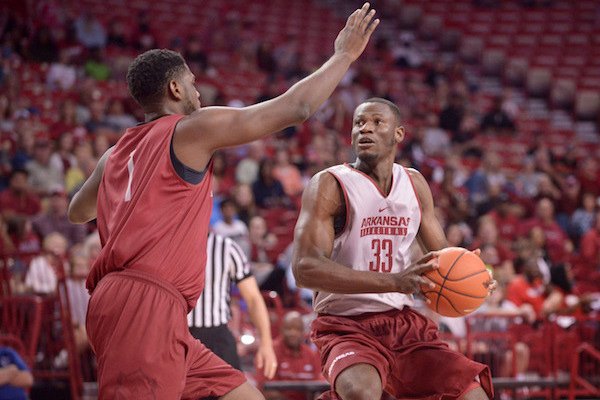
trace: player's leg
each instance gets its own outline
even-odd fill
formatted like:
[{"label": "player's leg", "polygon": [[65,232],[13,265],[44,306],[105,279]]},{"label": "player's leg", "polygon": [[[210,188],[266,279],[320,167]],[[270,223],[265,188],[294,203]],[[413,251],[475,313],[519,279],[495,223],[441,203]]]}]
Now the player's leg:
[{"label": "player's leg", "polygon": [[355,320],[351,318],[330,316],[319,316],[313,323],[312,339],[318,348],[323,367],[323,374],[330,383],[333,390],[322,395],[321,399],[341,399],[345,400],[358,399],[380,399],[383,390],[386,386],[390,368],[389,360],[385,347],[375,336],[369,333],[367,328],[369,324],[362,320]]},{"label": "player's leg", "polygon": [[335,390],[339,398],[343,400],[365,400],[380,399],[383,392],[381,379],[376,368],[368,364],[361,363],[349,367],[342,371],[337,377],[335,381]]},{"label": "player's leg", "polygon": [[162,399],[179,397],[185,382],[185,352],[182,346],[173,346],[177,341],[175,330],[169,328],[174,325],[174,320],[181,320],[181,324],[185,326],[185,304],[181,304],[170,293],[150,282],[142,279],[131,279],[128,275],[115,273],[105,277],[94,292],[89,304],[86,324],[89,338],[98,359],[98,375],[99,397],[105,399],[127,398]]},{"label": "player's leg", "polygon": [[390,370],[389,385],[386,390],[391,389],[391,394],[399,398],[418,398],[441,397],[449,399],[487,399],[493,396],[493,390],[489,368],[482,364],[472,361],[460,353],[452,350],[439,338],[437,328],[434,323],[413,310],[405,309],[396,316],[395,329],[390,332],[386,339],[388,346],[395,354]]},{"label": "player's leg", "polygon": [[188,369],[184,390],[181,398],[185,400],[194,400],[207,398],[212,399],[241,400],[245,399],[254,400],[265,400],[260,392],[247,382],[245,375],[240,371],[235,369],[213,353],[198,340],[194,339],[188,331],[188,337],[184,339],[187,350],[186,364]]}]

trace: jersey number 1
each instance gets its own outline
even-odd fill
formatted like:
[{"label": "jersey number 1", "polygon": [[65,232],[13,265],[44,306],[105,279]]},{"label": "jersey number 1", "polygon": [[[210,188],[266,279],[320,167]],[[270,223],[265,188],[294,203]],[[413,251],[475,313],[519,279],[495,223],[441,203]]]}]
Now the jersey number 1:
[{"label": "jersey number 1", "polygon": [[125,202],[129,202],[131,200],[132,194],[132,186],[134,167],[134,160],[133,158],[135,151],[134,149],[130,154],[128,164],[127,162],[127,167],[129,176],[127,188],[125,194]]},{"label": "jersey number 1", "polygon": [[376,272],[385,272],[383,273],[391,272],[393,263],[393,247],[392,240],[388,239],[372,239],[371,249],[375,252],[373,254],[376,259],[369,262],[369,270]]}]

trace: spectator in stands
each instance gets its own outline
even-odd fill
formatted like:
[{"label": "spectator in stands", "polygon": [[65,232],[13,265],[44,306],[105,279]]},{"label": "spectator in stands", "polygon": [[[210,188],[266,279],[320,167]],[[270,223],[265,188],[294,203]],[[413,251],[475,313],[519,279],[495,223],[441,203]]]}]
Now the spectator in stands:
[{"label": "spectator in stands", "polygon": [[258,178],[253,185],[253,191],[256,203],[259,208],[291,207],[291,201],[287,196],[280,181],[275,178],[273,171],[274,164],[273,160],[268,159],[264,159],[260,162]]},{"label": "spectator in stands", "polygon": [[[320,370],[320,359],[316,351],[305,343],[306,339],[305,327],[301,314],[296,311],[290,311],[284,316],[281,327],[281,336],[275,340],[274,347],[279,364],[278,368],[275,375],[270,381],[307,381],[324,380]],[[306,399],[306,394],[301,391],[283,391],[263,390],[266,400],[302,400]],[[267,380],[259,370],[257,377],[257,384],[261,389]]]},{"label": "spectator in stands", "polygon": [[411,32],[403,32],[400,36],[398,44],[393,47],[391,51],[396,65],[401,68],[419,68],[423,62],[423,57],[415,43],[415,35]]},{"label": "spectator in stands", "polygon": [[74,148],[74,155],[77,162],[67,170],[65,176],[65,190],[67,193],[71,193],[76,189],[78,189],[92,172],[97,164],[97,160],[94,156],[91,144],[87,141],[83,141]]},{"label": "spectator in stands", "polygon": [[567,235],[558,224],[554,217],[554,205],[550,199],[546,198],[542,198],[537,202],[536,207],[535,216],[522,225],[522,235],[530,232],[532,228],[537,227],[541,228],[544,233],[546,243],[546,247],[550,261],[556,263],[564,261],[568,255],[572,250],[573,246]]},{"label": "spectator in stands", "polygon": [[246,157],[239,162],[236,168],[235,176],[237,182],[250,185],[254,184],[258,178],[259,173],[260,163],[264,156],[264,144],[260,141],[250,142],[246,147],[248,152]]},{"label": "spectator in stands", "polygon": [[58,278],[68,270],[67,253],[68,243],[65,237],[57,232],[52,232],[44,238],[43,245],[43,253],[31,260],[25,280],[25,286],[28,291],[36,294],[45,295],[55,294]]},{"label": "spectator in stands", "polygon": [[131,115],[125,112],[123,100],[115,97],[109,100],[105,117],[104,122],[115,130],[119,132],[124,131],[126,128],[134,126],[137,122],[135,118]]},{"label": "spectator in stands", "polygon": [[242,249],[247,256],[250,254],[250,248],[248,228],[244,223],[237,218],[237,206],[231,198],[227,197],[220,202],[220,207],[222,219],[213,224],[212,229],[215,233],[221,236],[230,238],[236,242]]},{"label": "spectator in stands", "polygon": [[60,135],[57,145],[57,150],[50,156],[50,163],[54,169],[59,170],[63,176],[73,166],[77,164],[77,159],[73,153],[74,147],[74,138],[71,132],[67,131]]},{"label": "spectator in stands", "polygon": [[450,150],[450,137],[444,130],[439,127],[439,118],[435,113],[431,112],[426,117],[424,122],[423,131],[422,142],[421,142],[423,150],[427,156],[431,157],[442,156]]},{"label": "spectator in stands", "polygon": [[594,221],[597,200],[595,195],[591,193],[584,193],[582,197],[581,206],[574,211],[570,218],[570,223],[569,223],[571,235],[577,240],[582,237],[583,234],[592,228]]},{"label": "spectator in stands", "polygon": [[110,46],[114,46],[118,48],[126,48],[128,45],[128,40],[126,32],[124,23],[118,19],[114,19],[109,22],[107,37],[107,44]]},{"label": "spectator in stands", "polygon": [[13,254],[16,250],[15,244],[10,234],[9,235],[8,225],[3,216],[0,213],[0,257],[1,257]]},{"label": "spectator in stands", "polygon": [[498,240],[498,228],[493,219],[489,216],[486,215],[479,218],[476,238],[474,240],[471,244],[471,248],[475,249],[478,248],[482,248],[485,246],[492,246],[496,249],[500,262],[512,261],[514,254],[512,253],[509,245]]},{"label": "spectator in stands", "polygon": [[106,122],[106,111],[105,102],[100,99],[92,101],[89,107],[90,114],[89,118],[85,123],[85,127],[89,133],[93,134],[97,132],[100,128],[111,127]]},{"label": "spectator in stands", "polygon": [[146,11],[139,11],[137,18],[138,26],[134,36],[133,42],[136,49],[141,52],[157,47],[156,39],[151,29],[150,14]]},{"label": "spectator in stands", "polygon": [[272,233],[268,232],[267,224],[264,218],[257,215],[251,219],[248,227],[250,243],[251,248],[249,257],[252,262],[267,263],[273,263],[273,260],[269,257],[268,252],[275,247],[278,241],[276,236]]},{"label": "spectator in stands", "polygon": [[29,57],[34,61],[42,63],[44,62],[49,63],[53,62],[57,59],[58,49],[56,42],[52,36],[52,31],[47,27],[41,27],[34,35],[29,46]]},{"label": "spectator in stands", "polygon": [[298,196],[302,193],[304,187],[301,174],[297,166],[291,163],[287,149],[282,148],[277,150],[275,157],[275,164],[273,168],[273,176],[282,184],[285,194],[291,198]]},{"label": "spectator in stands", "polygon": [[235,180],[228,165],[226,155],[224,151],[217,151],[213,156],[213,183],[216,189],[212,189],[219,194],[225,196],[230,196],[232,188],[235,184]]},{"label": "spectator in stands", "polygon": [[[78,244],[72,247],[69,251],[69,264],[70,268],[66,278],[66,284],[69,301],[71,317],[73,324],[75,342],[78,352],[81,353],[89,348],[89,343],[87,336],[85,325],[86,315],[90,296],[88,291],[85,286],[85,282],[91,266],[89,255],[89,251],[88,238],[84,244]],[[92,236],[91,240],[95,240]]]},{"label": "spectator in stands", "polygon": [[7,221],[7,226],[8,232],[12,239],[20,256],[27,259],[39,253],[42,247],[40,238],[34,233],[32,226],[31,219],[22,216],[18,216]]},{"label": "spectator in stands", "polygon": [[9,219],[16,216],[23,216],[28,217],[33,216],[39,213],[41,209],[40,198],[30,188],[28,181],[29,174],[26,170],[20,169],[16,169],[11,172],[9,180],[9,187],[0,193],[0,209],[3,217]]},{"label": "spectator in stands", "polygon": [[34,382],[33,375],[17,351],[9,347],[0,346],[0,399],[13,400],[28,400],[28,396],[26,390],[32,387]]},{"label": "spectator in stands", "polygon": [[447,226],[446,231],[447,238],[448,242],[448,247],[467,247],[468,243],[467,236],[470,232],[470,228],[466,227],[467,231],[460,223],[452,223]]},{"label": "spectator in stands", "polygon": [[66,132],[73,132],[79,125],[77,114],[77,105],[75,101],[71,99],[67,99],[60,104],[59,111],[59,119],[55,123],[51,125],[50,130],[50,137],[53,141],[61,137],[60,136]]},{"label": "spectator in stands", "polygon": [[503,109],[503,99],[501,95],[494,98],[491,110],[486,113],[481,124],[481,129],[484,133],[495,134],[504,134],[513,135],[515,132],[515,124],[507,113]]},{"label": "spectator in stands", "polygon": [[588,192],[600,197],[600,169],[598,164],[598,160],[593,157],[589,156],[582,159],[579,164],[578,162],[577,169],[578,174],[577,178],[581,185],[582,192]]},{"label": "spectator in stands", "polygon": [[202,42],[197,35],[190,35],[186,41],[184,53],[183,52],[184,57],[192,69],[197,68],[201,72],[205,72],[208,67],[208,58],[203,48]]},{"label": "spectator in stands", "polygon": [[593,227],[586,232],[584,234],[581,240],[580,253],[584,262],[590,270],[600,271],[600,210],[595,212],[595,221]]},{"label": "spectator in stands", "polygon": [[449,96],[448,103],[441,113],[439,119],[440,128],[449,131],[453,136],[459,133],[461,125],[465,112],[465,100],[458,92],[452,92]]},{"label": "spectator in stands", "polygon": [[91,77],[97,81],[105,81],[109,79],[111,75],[111,68],[106,60],[105,61],[104,50],[101,48],[94,48],[89,50],[87,59],[84,65],[84,70],[87,76]]},{"label": "spectator in stands", "polygon": [[46,78],[46,83],[51,90],[69,91],[75,85],[77,78],[77,71],[75,67],[72,63],[70,53],[63,48],[59,53],[58,61],[52,63],[48,70]]},{"label": "spectator in stands", "polygon": [[556,291],[544,284],[544,278],[535,259],[527,259],[525,263],[523,274],[517,275],[508,285],[506,291],[506,299],[519,309],[526,304],[532,307],[538,319],[544,318],[558,310],[562,301],[562,296]]},{"label": "spectator in stands", "polygon": [[52,153],[52,144],[48,138],[41,137],[36,140],[33,155],[33,159],[26,164],[26,168],[29,173],[29,184],[38,194],[45,195],[49,193],[58,186],[62,186],[64,182],[64,177],[60,169],[51,163],[50,160]]},{"label": "spectator in stands", "polygon": [[246,184],[238,184],[233,188],[232,192],[233,198],[238,208],[238,218],[249,227],[250,219],[257,215],[257,210],[252,189],[250,185]]},{"label": "spectator in stands", "polygon": [[100,21],[93,16],[91,12],[84,12],[81,16],[77,18],[74,25],[77,39],[82,45],[88,49],[101,48],[105,48],[107,41],[107,36],[105,28]]},{"label": "spectator in stands", "polygon": [[68,202],[67,196],[63,189],[59,187],[52,190],[50,193],[48,208],[45,212],[34,218],[32,222],[33,228],[40,238],[44,238],[52,232],[57,232],[63,235],[66,239],[69,247],[75,244],[82,242],[86,234],[86,229],[85,225],[78,225],[70,223],[67,216]]},{"label": "spectator in stands", "polygon": [[539,183],[543,174],[536,170],[536,165],[535,160],[531,157],[523,157],[521,168],[515,182],[515,191],[517,196],[523,198],[534,198],[538,193]]}]

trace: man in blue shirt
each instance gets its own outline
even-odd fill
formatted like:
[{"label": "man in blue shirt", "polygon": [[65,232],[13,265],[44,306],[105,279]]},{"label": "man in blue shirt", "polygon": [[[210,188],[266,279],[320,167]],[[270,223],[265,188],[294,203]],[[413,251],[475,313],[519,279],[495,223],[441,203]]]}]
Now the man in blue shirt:
[{"label": "man in blue shirt", "polygon": [[0,346],[0,400],[27,400],[28,396],[25,390],[33,385],[33,376],[29,369],[18,353],[11,348]]}]

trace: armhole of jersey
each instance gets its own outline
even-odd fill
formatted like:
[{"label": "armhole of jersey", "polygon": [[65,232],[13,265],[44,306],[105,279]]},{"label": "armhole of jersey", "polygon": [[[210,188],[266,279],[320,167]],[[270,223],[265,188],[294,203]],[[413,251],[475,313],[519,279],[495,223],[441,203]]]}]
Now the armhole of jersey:
[{"label": "armhole of jersey", "polygon": [[421,201],[418,194],[414,184],[413,179],[411,175],[407,169],[403,166],[401,166],[407,175],[409,180],[418,204],[419,209],[420,221],[422,220],[422,210]]},{"label": "armhole of jersey", "polygon": [[[339,237],[342,233],[344,233],[348,225],[349,215],[349,203],[347,191],[341,179],[334,172],[330,171],[328,171],[335,179],[338,183],[343,192],[345,212],[345,218],[344,225],[340,231],[338,232],[340,233],[335,233],[335,237]],[[335,229],[335,219],[334,221],[334,231]]]},{"label": "armhole of jersey", "polygon": [[170,158],[174,169],[178,176],[186,182],[195,185],[199,184],[202,180],[207,170],[206,168],[202,171],[197,171],[187,166],[180,161],[177,157],[174,150],[173,141],[174,135],[171,135],[170,146]]}]

